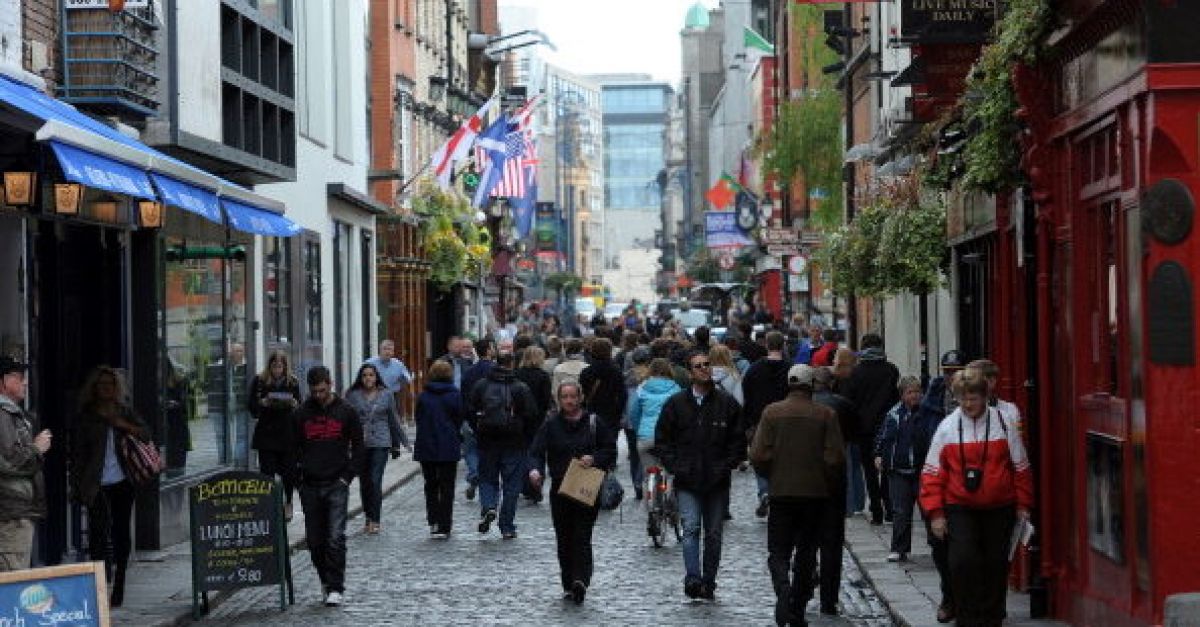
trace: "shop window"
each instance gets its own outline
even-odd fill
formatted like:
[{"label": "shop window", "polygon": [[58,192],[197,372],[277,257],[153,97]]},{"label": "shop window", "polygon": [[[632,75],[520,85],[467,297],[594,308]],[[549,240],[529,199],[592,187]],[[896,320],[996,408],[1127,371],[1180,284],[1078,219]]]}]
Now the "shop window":
[{"label": "shop window", "polygon": [[1124,563],[1124,528],[1123,449],[1120,441],[1098,433],[1088,432],[1087,437],[1087,488],[1088,534],[1089,544],[1093,549],[1118,563]]},{"label": "shop window", "polygon": [[310,344],[320,344],[323,336],[321,302],[321,261],[320,242],[314,239],[307,239],[303,244],[303,252],[305,296],[304,303],[305,337]]},{"label": "shop window", "polygon": [[288,344],[293,336],[292,329],[292,278],[293,274],[292,255],[289,238],[266,238],[265,245],[266,251],[264,269],[264,327],[265,337],[268,343]]},{"label": "shop window", "polygon": [[248,377],[245,352],[246,306],[245,263],[234,260],[223,243],[168,237],[165,259],[166,295],[165,311],[166,363],[166,436],[163,444],[166,450],[167,478],[189,475],[230,464],[245,464],[248,450],[247,423],[244,408],[245,385]]}]

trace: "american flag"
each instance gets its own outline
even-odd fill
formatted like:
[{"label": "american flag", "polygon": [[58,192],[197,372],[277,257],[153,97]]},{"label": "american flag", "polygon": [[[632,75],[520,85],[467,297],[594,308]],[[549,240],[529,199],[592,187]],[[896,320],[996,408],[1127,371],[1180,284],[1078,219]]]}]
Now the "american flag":
[{"label": "american flag", "polygon": [[[539,94],[528,101],[512,115],[509,134],[505,138],[507,158],[505,162],[501,180],[490,194],[497,197],[518,198],[524,197],[536,174],[536,167],[538,163],[535,136],[532,121],[532,113],[540,98]],[[476,147],[476,166],[481,172],[487,164],[486,151]]]}]

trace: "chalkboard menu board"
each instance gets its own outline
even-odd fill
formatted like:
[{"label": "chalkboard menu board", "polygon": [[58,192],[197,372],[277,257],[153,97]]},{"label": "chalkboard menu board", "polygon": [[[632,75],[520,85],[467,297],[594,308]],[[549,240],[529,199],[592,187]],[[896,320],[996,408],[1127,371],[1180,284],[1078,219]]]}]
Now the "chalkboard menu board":
[{"label": "chalkboard menu board", "polygon": [[290,581],[286,527],[282,517],[280,488],[272,477],[255,472],[231,471],[214,476],[191,487],[189,494],[190,505],[194,604],[201,595],[207,605],[206,591],[223,590],[280,584],[282,605],[285,579]]},{"label": "chalkboard menu board", "polygon": [[103,561],[4,572],[0,572],[0,627],[13,626],[59,625],[77,627],[108,627],[110,623]]}]

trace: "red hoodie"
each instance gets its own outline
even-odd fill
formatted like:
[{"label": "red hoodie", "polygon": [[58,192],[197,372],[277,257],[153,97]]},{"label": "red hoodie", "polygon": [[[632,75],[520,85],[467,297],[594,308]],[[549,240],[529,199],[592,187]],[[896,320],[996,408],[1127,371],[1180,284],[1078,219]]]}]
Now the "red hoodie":
[{"label": "red hoodie", "polygon": [[[941,516],[946,505],[958,505],[970,508],[986,509],[1015,504],[1019,508],[1030,510],[1033,505],[1033,486],[1030,464],[1015,421],[1002,415],[994,408],[988,407],[986,419],[970,420],[959,408],[943,420],[934,434],[922,472],[919,499],[921,507],[932,519]],[[973,493],[965,489],[963,464],[964,456],[967,466],[979,467],[982,461],[983,477],[980,487]],[[986,461],[984,457],[985,435],[987,435]]]},{"label": "red hoodie", "polygon": [[815,367],[828,366],[832,366],[834,357],[838,347],[837,342],[826,342],[813,353],[810,362],[811,366]]}]

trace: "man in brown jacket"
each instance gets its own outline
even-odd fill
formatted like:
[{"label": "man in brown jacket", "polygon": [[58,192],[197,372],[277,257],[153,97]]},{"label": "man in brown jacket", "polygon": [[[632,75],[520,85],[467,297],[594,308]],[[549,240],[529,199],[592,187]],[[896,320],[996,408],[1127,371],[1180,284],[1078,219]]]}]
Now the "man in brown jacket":
[{"label": "man in brown jacket", "polygon": [[[815,370],[808,365],[794,365],[788,372],[789,394],[784,400],[770,405],[764,410],[748,456],[757,471],[769,477],[768,566],[777,598],[775,616],[777,625],[804,624],[804,611],[814,589],[813,578],[816,554],[820,539],[820,523],[830,498],[837,494],[836,480],[844,470],[844,443],[835,413],[831,409],[812,401]],[[793,572],[789,578],[789,564]]]}]

